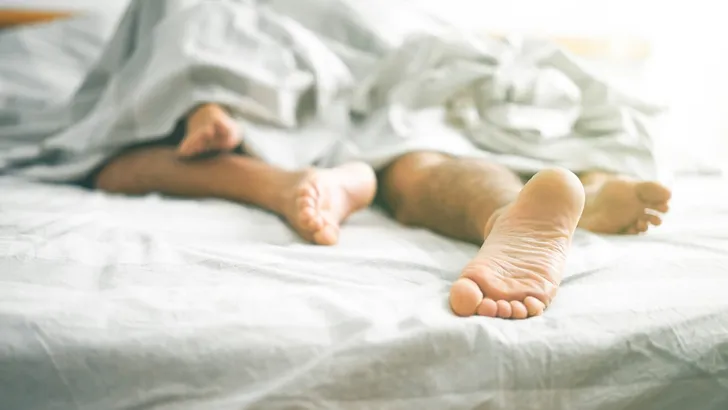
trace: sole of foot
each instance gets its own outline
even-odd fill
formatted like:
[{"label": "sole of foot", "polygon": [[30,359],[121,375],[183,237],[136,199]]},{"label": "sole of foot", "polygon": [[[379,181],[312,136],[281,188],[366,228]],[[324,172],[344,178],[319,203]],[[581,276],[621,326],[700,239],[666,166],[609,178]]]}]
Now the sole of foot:
[{"label": "sole of foot", "polygon": [[637,181],[625,178],[616,177],[594,187],[587,186],[587,203],[579,227],[595,233],[612,234],[637,234],[645,232],[652,226],[659,226],[662,222],[662,214],[668,211],[671,192],[668,188],[656,182],[644,181]]},{"label": "sole of foot", "polygon": [[585,192],[579,179],[571,172],[561,169],[548,169],[538,173],[526,184],[515,201],[494,214],[488,224],[485,241],[475,258],[463,269],[461,276],[452,286],[450,294],[450,305],[455,314],[461,316],[477,315],[510,319],[521,319],[541,315],[551,302],[558,289],[573,236],[585,204]]},{"label": "sole of foot", "polygon": [[331,169],[303,171],[293,184],[285,200],[287,204],[283,213],[288,222],[301,237],[313,243],[321,245],[333,245],[338,243],[340,224],[344,221],[353,213],[370,205],[376,193],[376,175],[369,165],[362,163],[350,163]]}]

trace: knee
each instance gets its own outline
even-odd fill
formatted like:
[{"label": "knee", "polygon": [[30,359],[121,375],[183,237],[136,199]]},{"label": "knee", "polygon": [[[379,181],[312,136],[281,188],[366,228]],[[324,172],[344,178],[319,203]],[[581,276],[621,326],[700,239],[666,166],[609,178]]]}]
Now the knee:
[{"label": "knee", "polygon": [[403,155],[397,158],[388,165],[383,172],[383,181],[387,186],[385,187],[398,191],[403,191],[416,185],[419,180],[425,178],[427,173],[449,159],[448,155],[432,152],[416,152]]},{"label": "knee", "polygon": [[449,155],[436,152],[422,151],[421,151],[404,154],[398,157],[391,163],[390,167],[406,168],[412,170],[424,169],[430,167],[438,165],[452,158]]},{"label": "knee", "polygon": [[379,180],[382,198],[396,219],[401,223],[406,224],[413,218],[413,214],[416,210],[416,204],[419,200],[422,187],[429,180],[431,173],[435,171],[438,166],[450,159],[447,155],[431,152],[416,152],[403,155],[396,159],[382,171]]}]

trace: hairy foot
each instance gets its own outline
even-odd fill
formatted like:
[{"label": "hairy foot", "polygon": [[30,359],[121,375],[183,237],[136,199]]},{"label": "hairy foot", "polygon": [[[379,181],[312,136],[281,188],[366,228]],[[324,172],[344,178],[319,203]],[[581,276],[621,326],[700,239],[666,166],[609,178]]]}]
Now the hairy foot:
[{"label": "hairy foot", "polygon": [[585,180],[585,187],[587,198],[585,209],[579,227],[596,233],[615,234],[636,234],[647,231],[650,225],[658,226],[662,223],[661,214],[668,211],[668,203],[671,197],[671,193],[669,189],[656,182],[635,181],[624,177],[610,176],[604,180],[591,183]]},{"label": "hairy foot", "polygon": [[284,199],[287,204],[282,213],[289,223],[305,240],[321,245],[332,245],[337,243],[339,235],[339,225],[352,213],[368,206],[373,200],[376,190],[376,177],[371,167],[362,163],[350,163],[332,169],[318,170],[309,170],[302,172],[293,185],[289,195]]},{"label": "hairy foot", "polygon": [[471,316],[476,314],[491,317],[521,319],[542,314],[556,294],[572,239],[585,203],[585,194],[581,183],[573,173],[558,168],[539,172],[525,186],[515,201],[494,214],[485,229],[486,239],[477,255],[463,270],[460,278],[453,284],[450,294],[450,303],[454,313],[460,316]]},{"label": "hairy foot", "polygon": [[236,124],[224,109],[218,105],[214,104],[205,104],[196,109],[187,119],[186,129],[186,133],[177,150],[179,156],[185,158],[189,158],[212,152],[220,152],[232,150],[240,143]]}]

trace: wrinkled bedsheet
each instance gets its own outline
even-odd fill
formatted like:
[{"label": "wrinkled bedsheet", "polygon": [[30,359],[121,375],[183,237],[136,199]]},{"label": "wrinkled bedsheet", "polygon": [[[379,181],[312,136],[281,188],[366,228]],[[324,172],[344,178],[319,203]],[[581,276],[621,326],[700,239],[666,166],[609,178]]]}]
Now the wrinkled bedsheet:
[{"label": "wrinkled bedsheet", "polygon": [[645,410],[728,409],[728,194],[726,181],[706,179],[684,180],[677,183],[673,208],[663,227],[641,237],[604,237],[578,232],[564,285],[554,303],[543,317],[520,321],[453,317],[447,306],[448,286],[477,248],[421,230],[400,227],[375,209],[356,214],[342,231],[341,245],[326,248],[304,244],[277,217],[257,209],[214,200],[200,201],[168,199],[157,196],[123,198],[69,187],[27,183],[0,177],[0,396],[3,410],[50,409],[338,409]]}]

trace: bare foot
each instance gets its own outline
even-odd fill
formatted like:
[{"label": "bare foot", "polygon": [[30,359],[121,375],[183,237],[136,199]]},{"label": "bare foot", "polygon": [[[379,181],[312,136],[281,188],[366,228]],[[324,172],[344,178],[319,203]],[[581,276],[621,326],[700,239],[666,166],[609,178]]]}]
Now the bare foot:
[{"label": "bare foot", "polygon": [[454,313],[460,316],[471,316],[477,314],[482,316],[521,319],[542,314],[557,292],[572,238],[585,203],[585,194],[581,183],[573,173],[559,169],[539,171],[525,186],[515,201],[494,214],[485,229],[486,239],[480,251],[462,272],[461,277],[453,284],[450,294],[450,303]]},{"label": "bare foot", "polygon": [[320,245],[332,245],[338,242],[340,224],[352,213],[368,206],[373,200],[376,190],[376,179],[375,174],[371,167],[362,163],[350,163],[332,169],[303,171],[294,183],[286,200],[287,205],[283,209],[283,214],[290,224],[304,239]]},{"label": "bare foot", "polygon": [[185,158],[189,158],[212,152],[220,152],[232,150],[240,143],[236,124],[224,109],[218,105],[214,104],[205,104],[196,109],[187,119],[186,130],[186,134],[179,146],[177,150],[179,156]]},{"label": "bare foot", "polygon": [[659,183],[638,181],[619,176],[607,176],[591,182],[584,178],[587,199],[585,209],[579,227],[596,233],[615,234],[636,234],[647,231],[650,225],[659,226],[662,222],[660,214],[668,211],[668,203],[671,197],[671,191]]}]

